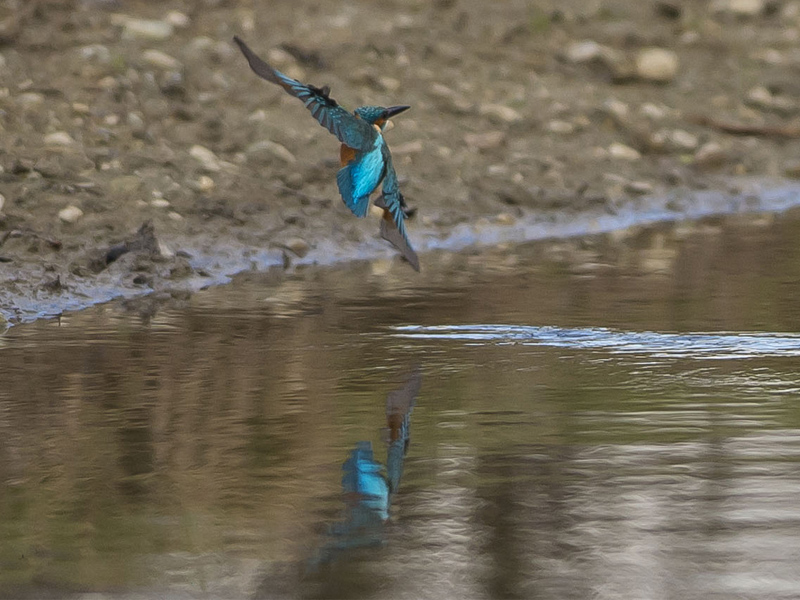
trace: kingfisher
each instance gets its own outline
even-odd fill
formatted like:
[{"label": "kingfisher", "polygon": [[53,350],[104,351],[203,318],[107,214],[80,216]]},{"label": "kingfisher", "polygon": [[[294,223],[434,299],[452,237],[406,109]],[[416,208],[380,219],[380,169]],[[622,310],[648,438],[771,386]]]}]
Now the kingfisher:
[{"label": "kingfisher", "polygon": [[381,196],[374,201],[375,206],[383,210],[380,226],[381,237],[394,245],[415,270],[419,272],[419,261],[407,235],[405,220],[411,213],[400,190],[390,151],[382,133],[389,119],[409,109],[407,105],[386,107],[376,106],[360,106],[351,113],[339,105],[330,95],[329,86],[318,87],[301,83],[276,70],[256,55],[237,35],[234,40],[244,55],[255,74],[264,79],[280,86],[290,94],[303,102],[315,119],[341,142],[340,155],[341,167],[337,174],[337,186],[345,205],[358,217],[366,216],[369,206],[370,195],[382,184]]}]

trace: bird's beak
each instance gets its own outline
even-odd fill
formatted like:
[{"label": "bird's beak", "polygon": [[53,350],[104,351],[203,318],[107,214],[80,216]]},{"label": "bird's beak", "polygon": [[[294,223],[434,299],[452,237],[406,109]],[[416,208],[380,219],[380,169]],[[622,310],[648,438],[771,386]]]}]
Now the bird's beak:
[{"label": "bird's beak", "polygon": [[412,107],[406,105],[402,105],[398,106],[388,107],[386,110],[386,119],[389,119],[407,110]]}]

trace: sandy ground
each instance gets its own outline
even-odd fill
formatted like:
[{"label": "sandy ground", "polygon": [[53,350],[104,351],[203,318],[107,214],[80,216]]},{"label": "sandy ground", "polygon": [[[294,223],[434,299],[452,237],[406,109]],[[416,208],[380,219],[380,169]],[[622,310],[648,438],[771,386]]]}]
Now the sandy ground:
[{"label": "sandy ground", "polygon": [[117,296],[157,292],[158,298],[178,299],[233,268],[290,266],[306,257],[366,257],[392,254],[377,237],[377,222],[355,219],[338,199],[335,184],[339,143],[314,121],[299,102],[252,74],[230,39],[236,34],[289,76],[332,89],[331,95],[344,106],[412,104],[387,134],[407,201],[419,211],[408,227],[417,248],[460,225],[478,222],[508,227],[532,214],[568,218],[591,210],[609,213],[679,190],[728,189],[741,175],[775,179],[800,175],[800,2],[747,0],[700,1],[566,0],[556,1],[397,0],[326,2],[307,0],[165,0],[3,0],[0,9],[0,315],[11,323]]}]

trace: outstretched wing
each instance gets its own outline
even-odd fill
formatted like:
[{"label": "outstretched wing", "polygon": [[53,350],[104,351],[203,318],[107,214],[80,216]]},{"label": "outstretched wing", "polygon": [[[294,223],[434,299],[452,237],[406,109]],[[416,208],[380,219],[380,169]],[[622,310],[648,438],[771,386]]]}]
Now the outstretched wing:
[{"label": "outstretched wing", "polygon": [[368,124],[343,108],[333,99],[329,97],[329,87],[318,88],[312,85],[303,84],[285,75],[273,68],[256,55],[240,38],[234,36],[234,40],[246,58],[252,70],[260,77],[280,86],[293,96],[301,100],[318,122],[343,143],[351,148],[358,150],[366,149],[372,146],[377,132]]},{"label": "outstretched wing", "polygon": [[384,159],[386,163],[386,173],[383,181],[382,196],[374,202],[377,207],[384,209],[384,216],[381,221],[380,228],[381,237],[394,245],[418,273],[420,269],[419,262],[417,255],[411,246],[405,227],[405,202],[400,191],[396,173],[393,166],[390,154],[387,147],[384,151]]}]

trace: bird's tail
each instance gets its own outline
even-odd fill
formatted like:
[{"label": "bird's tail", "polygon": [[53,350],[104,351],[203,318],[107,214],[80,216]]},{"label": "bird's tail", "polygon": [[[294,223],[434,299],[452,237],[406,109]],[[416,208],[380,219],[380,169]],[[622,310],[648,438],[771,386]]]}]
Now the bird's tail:
[{"label": "bird's tail", "polygon": [[401,254],[409,263],[415,271],[419,272],[420,268],[418,256],[411,246],[405,231],[402,211],[398,216],[397,221],[382,197],[375,201],[375,205],[384,210],[380,225],[380,234],[382,238],[389,242],[399,250]]}]

